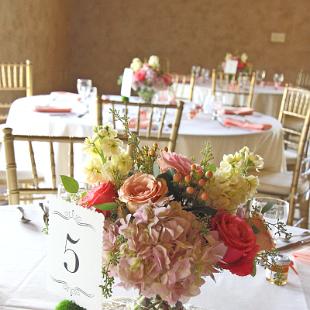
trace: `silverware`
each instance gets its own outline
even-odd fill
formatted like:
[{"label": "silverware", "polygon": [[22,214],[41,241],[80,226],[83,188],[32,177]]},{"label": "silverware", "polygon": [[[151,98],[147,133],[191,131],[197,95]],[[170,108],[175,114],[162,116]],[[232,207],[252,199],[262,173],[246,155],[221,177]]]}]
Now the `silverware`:
[{"label": "silverware", "polygon": [[82,113],[77,116],[78,118],[82,118],[84,116],[89,113],[89,111],[85,111],[87,112]]},{"label": "silverware", "polygon": [[291,238],[298,237],[303,237],[310,236],[310,231],[304,231],[304,232],[300,234],[296,234],[288,236],[282,237],[281,238],[283,241],[288,243],[291,242]]},{"label": "silverware", "polygon": [[22,215],[21,220],[22,223],[29,223],[31,220],[25,217],[24,209],[23,208],[19,206],[19,207],[16,208],[21,212]]},{"label": "silverware", "polygon": [[282,251],[297,247],[310,243],[310,237],[308,238],[306,238],[302,240],[296,242],[290,243],[289,244],[278,247],[277,250]]}]

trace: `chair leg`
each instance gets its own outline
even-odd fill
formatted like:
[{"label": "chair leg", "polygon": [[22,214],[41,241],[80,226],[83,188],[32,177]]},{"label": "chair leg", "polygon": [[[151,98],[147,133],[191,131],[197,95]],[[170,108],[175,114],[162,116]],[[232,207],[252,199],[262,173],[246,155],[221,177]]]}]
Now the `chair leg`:
[{"label": "chair leg", "polygon": [[302,197],[300,201],[300,212],[301,218],[305,219],[304,220],[301,224],[301,228],[309,229],[309,214],[310,200],[305,197]]}]

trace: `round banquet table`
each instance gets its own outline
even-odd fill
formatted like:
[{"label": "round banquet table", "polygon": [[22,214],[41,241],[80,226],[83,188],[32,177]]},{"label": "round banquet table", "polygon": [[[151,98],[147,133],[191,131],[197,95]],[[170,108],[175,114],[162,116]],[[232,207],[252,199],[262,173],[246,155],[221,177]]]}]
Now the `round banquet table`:
[{"label": "round banquet table", "polygon": [[[26,225],[20,222],[21,213],[13,206],[0,206],[0,245],[1,249],[0,262],[0,310],[54,310],[55,306],[63,297],[49,291],[47,281],[49,272],[47,261],[48,236],[42,232],[43,225],[42,212],[38,206],[24,205],[25,215],[32,221]],[[216,281],[206,277],[206,284],[201,287],[201,293],[188,302],[202,310],[238,310],[242,309],[261,310],[307,310],[310,305],[310,263],[297,260],[294,264],[298,271],[298,275],[290,271],[288,284],[282,287],[271,284],[265,280],[265,272],[261,267],[257,267],[257,273],[255,277],[239,277],[226,272],[215,275]],[[119,287],[114,287],[114,297],[136,297],[138,293],[132,290],[126,291]],[[301,249],[310,251],[309,245]],[[292,232],[296,232],[296,228]]]},{"label": "round banquet table", "polygon": [[[214,155],[214,162],[218,165],[224,154],[234,153],[244,146],[248,146],[252,150],[264,158],[266,170],[277,172],[285,170],[286,165],[283,146],[282,128],[280,123],[273,117],[257,113],[245,117],[235,116],[229,116],[238,119],[245,119],[252,122],[261,123],[267,123],[272,125],[271,130],[261,131],[250,130],[234,127],[224,127],[221,122],[212,120],[210,115],[202,113],[198,114],[193,120],[189,118],[190,103],[186,103],[183,113],[177,142],[176,151],[186,156],[200,160],[201,156],[200,152],[206,142],[210,142],[212,146]],[[30,97],[20,98],[13,102],[8,115],[6,126],[12,128],[14,134],[49,135],[90,136],[96,119],[95,112],[95,103],[91,108],[89,113],[85,115],[72,95],[68,101],[68,95],[58,96],[57,100],[61,103],[66,103],[70,102],[73,110],[69,113],[49,113],[35,112],[35,107],[39,105],[42,106],[50,104],[50,95],[39,95]],[[57,175],[67,173],[67,163],[62,159],[67,151],[67,147],[59,146],[55,148]],[[20,148],[16,153],[17,168],[23,170],[27,169],[26,164],[24,153]],[[44,153],[44,149],[40,149],[41,154],[40,159],[43,174],[47,170],[45,166],[50,164],[44,161],[49,160],[48,152]],[[77,164],[75,165],[81,171],[81,165]],[[77,160],[83,160],[83,155]],[[0,163],[4,164],[3,158]],[[119,95],[112,98],[119,98]],[[227,116],[222,116],[222,120]],[[3,151],[0,156],[4,156]],[[40,163],[38,163],[40,170]]]},{"label": "round banquet table", "polygon": [[[280,87],[276,88],[272,85],[256,85],[254,90],[253,103],[253,107],[255,111],[277,118],[279,114],[282,96],[284,91],[284,87]],[[203,83],[198,81],[195,86],[193,98],[193,102],[200,104],[207,104],[211,94],[211,81],[207,81]],[[246,97],[241,95],[235,94],[221,93],[219,90],[218,94],[221,95],[225,105],[246,105]],[[172,86],[176,89],[176,94],[182,97],[189,98],[189,85],[184,85],[184,89],[181,84]]]}]

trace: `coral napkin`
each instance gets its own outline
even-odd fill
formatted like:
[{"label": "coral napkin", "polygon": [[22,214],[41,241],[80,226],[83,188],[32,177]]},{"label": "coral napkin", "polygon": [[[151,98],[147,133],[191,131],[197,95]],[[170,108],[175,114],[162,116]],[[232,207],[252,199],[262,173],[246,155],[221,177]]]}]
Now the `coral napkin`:
[{"label": "coral napkin", "polygon": [[[147,120],[140,120],[140,124],[139,124],[140,129],[147,129],[149,124],[149,121]],[[133,118],[129,120],[129,128],[134,129],[136,129],[137,121],[137,119],[135,118]],[[158,127],[157,125],[153,123],[152,125],[152,129],[157,131]]]},{"label": "coral napkin", "polygon": [[299,259],[310,263],[310,250],[308,249],[299,251],[293,253],[293,256],[297,259]]},{"label": "coral napkin", "polygon": [[231,126],[233,126],[247,129],[258,130],[267,130],[273,127],[272,126],[271,124],[264,124],[254,123],[247,121],[243,121],[230,118],[226,118],[225,120],[224,118],[223,124],[228,127]]},{"label": "coral napkin", "polygon": [[252,115],[254,111],[254,109],[245,107],[233,107],[229,108],[226,108],[222,109],[222,113],[224,114],[241,115]]},{"label": "coral napkin", "polygon": [[64,108],[49,106],[35,106],[35,107],[34,111],[36,112],[53,113],[67,113],[71,112],[72,109],[70,108]]}]

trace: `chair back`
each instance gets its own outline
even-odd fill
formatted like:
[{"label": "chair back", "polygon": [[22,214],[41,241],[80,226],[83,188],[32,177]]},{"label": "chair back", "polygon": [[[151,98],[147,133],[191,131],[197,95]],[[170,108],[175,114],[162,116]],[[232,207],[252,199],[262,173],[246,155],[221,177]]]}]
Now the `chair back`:
[{"label": "chair back", "polygon": [[[67,160],[68,166],[69,176],[74,177],[75,156],[74,145],[81,144],[85,141],[85,137],[53,136],[27,135],[14,135],[11,128],[3,128],[4,138],[4,143],[6,166],[6,170],[7,184],[9,204],[19,204],[21,200],[29,200],[29,196],[38,194],[42,195],[49,194],[57,194],[57,182],[56,167],[57,163],[55,159],[55,149],[58,145],[56,144],[65,144],[68,146],[68,150],[67,158],[62,158],[62,160]],[[25,187],[21,186],[22,180],[18,180],[18,176],[17,171],[15,155],[15,142],[21,141],[28,145],[28,154],[31,162],[32,178],[32,186]],[[34,148],[34,144],[40,143],[40,149],[41,151],[45,144],[49,146],[49,161],[50,167],[45,167],[45,169],[50,169],[51,173],[51,187],[44,185],[41,186],[37,167],[37,159],[40,159],[41,154],[37,154]],[[129,141],[124,137],[118,137],[122,140]],[[27,155],[25,155],[25,160],[27,160]]]},{"label": "chair back", "polygon": [[310,73],[308,73],[302,70],[300,70],[297,75],[296,82],[296,86],[299,87],[307,89],[310,89]]},{"label": "chair back", "polygon": [[246,96],[246,107],[253,107],[253,99],[256,79],[256,75],[253,71],[250,76],[249,87],[245,88],[244,83],[243,77],[239,74],[232,75],[226,74],[222,71],[218,71],[213,68],[211,78],[212,80],[211,93],[214,97],[216,93],[233,94],[239,96]]},{"label": "chair back", "polygon": [[291,148],[297,150],[297,158],[293,174],[290,196],[290,208],[288,222],[291,225],[293,221],[294,212],[298,190],[298,184],[300,177],[302,163],[306,155],[306,146],[309,139],[310,113],[310,91],[298,88],[295,88],[286,86],[283,94],[279,116],[279,120],[282,124],[284,136],[284,144],[285,148]]},{"label": "chair back", "polygon": [[[120,100],[103,99],[97,101],[97,125],[103,125],[103,113],[104,107],[109,108],[109,107],[113,110],[122,111],[122,115],[126,117],[129,121],[129,129],[135,133],[141,141],[154,141],[167,143],[169,151],[173,151],[175,150],[178,133],[183,111],[184,101],[178,101],[174,104],[159,104],[135,102],[123,102]],[[117,121],[114,114],[112,112],[112,122],[114,129],[125,129],[123,128],[117,128]],[[170,120],[171,113],[173,113],[171,123],[167,124]],[[141,114],[146,114],[146,116],[142,118]],[[168,133],[167,127],[170,129]]]},{"label": "chair back", "polygon": [[176,97],[176,99],[181,100],[187,100],[191,101],[193,100],[194,92],[196,81],[197,76],[195,72],[193,72],[189,75],[185,75],[177,74],[176,73],[172,74],[172,79],[173,85],[172,87]]},{"label": "chair back", "polygon": [[17,64],[10,64],[6,63],[0,64],[0,91],[4,96],[5,101],[3,103],[0,98],[0,121],[5,122],[7,117],[8,111],[11,105],[12,99],[7,103],[7,95],[18,95],[19,97],[24,96],[31,96],[33,93],[32,67],[31,61],[27,60],[25,63]]}]

